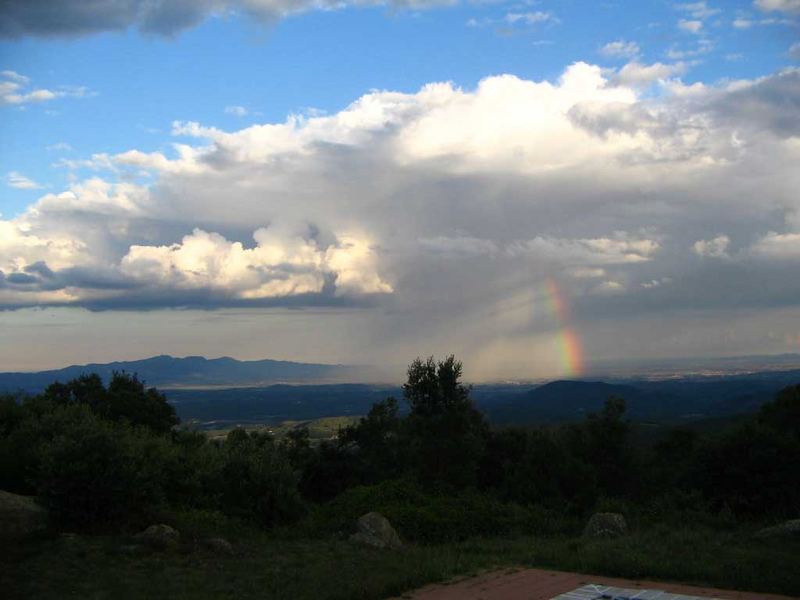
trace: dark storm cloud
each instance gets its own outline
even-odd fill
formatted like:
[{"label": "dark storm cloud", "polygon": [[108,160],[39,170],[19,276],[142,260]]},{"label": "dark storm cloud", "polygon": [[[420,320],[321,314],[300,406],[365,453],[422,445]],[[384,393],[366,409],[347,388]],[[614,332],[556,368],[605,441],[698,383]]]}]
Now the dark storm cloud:
[{"label": "dark storm cloud", "polygon": [[800,69],[789,69],[779,74],[761,79],[751,85],[730,92],[721,96],[711,107],[721,120],[728,125],[746,128],[757,131],[767,131],[781,138],[787,138],[800,135]]},{"label": "dark storm cloud", "polygon": [[159,35],[172,35],[198,24],[214,13],[240,12],[263,22],[269,22],[289,14],[316,9],[341,7],[347,5],[388,5],[400,8],[420,8],[451,3],[446,0],[354,0],[350,2],[335,0],[0,0],[0,36],[10,38],[29,36],[79,36],[108,31],[120,31],[134,27],[145,33]]}]

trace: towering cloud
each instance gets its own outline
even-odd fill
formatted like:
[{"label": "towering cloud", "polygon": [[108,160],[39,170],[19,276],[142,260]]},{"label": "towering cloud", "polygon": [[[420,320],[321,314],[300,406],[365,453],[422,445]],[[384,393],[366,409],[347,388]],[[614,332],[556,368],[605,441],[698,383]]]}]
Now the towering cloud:
[{"label": "towering cloud", "polygon": [[78,181],[65,191],[45,195],[18,217],[0,221],[0,302],[5,308],[71,304],[100,310],[117,308],[275,306],[381,307],[386,317],[374,332],[454,336],[470,327],[490,327],[494,335],[534,334],[547,323],[525,318],[546,281],[556,281],[584,327],[612,318],[631,321],[666,310],[716,311],[724,306],[753,307],[797,306],[800,289],[796,276],[800,230],[800,170],[800,71],[789,69],[755,80],[688,86],[669,78],[648,87],[624,76],[630,65],[613,74],[586,63],[575,63],[555,81],[530,81],[507,75],[488,77],[472,90],[435,82],[412,94],[375,90],[328,116],[299,116],[229,132],[191,122],[175,122],[173,152],[99,155],[71,163]]}]

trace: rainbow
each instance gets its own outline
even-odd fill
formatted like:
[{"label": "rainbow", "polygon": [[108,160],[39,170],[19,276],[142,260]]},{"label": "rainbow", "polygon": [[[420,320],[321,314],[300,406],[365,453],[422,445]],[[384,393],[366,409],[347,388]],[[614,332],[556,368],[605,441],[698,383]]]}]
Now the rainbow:
[{"label": "rainbow", "polygon": [[572,328],[568,305],[560,288],[557,283],[552,277],[548,277],[545,283],[545,289],[549,307],[560,328],[557,338],[559,353],[565,375],[569,377],[578,377],[584,373],[584,354],[581,340],[576,331]]}]

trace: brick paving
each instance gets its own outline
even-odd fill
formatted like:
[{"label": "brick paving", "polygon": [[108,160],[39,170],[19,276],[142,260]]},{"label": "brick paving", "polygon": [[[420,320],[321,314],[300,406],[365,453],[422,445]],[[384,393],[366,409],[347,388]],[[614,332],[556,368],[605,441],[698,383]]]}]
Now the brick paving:
[{"label": "brick paving", "polygon": [[660,590],[666,592],[719,600],[790,600],[797,597],[725,590],[681,584],[623,579],[538,569],[496,571],[446,584],[430,585],[406,594],[401,598],[412,600],[550,600],[560,595],[589,584],[597,584],[632,589]]}]

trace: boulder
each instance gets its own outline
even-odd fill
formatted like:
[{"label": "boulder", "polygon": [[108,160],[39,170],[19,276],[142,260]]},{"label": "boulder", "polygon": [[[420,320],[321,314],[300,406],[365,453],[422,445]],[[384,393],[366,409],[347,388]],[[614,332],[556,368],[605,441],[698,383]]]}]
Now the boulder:
[{"label": "boulder", "polygon": [[219,537],[204,539],[203,545],[210,550],[218,554],[229,555],[233,555],[234,551],[233,546],[226,539]]},{"label": "boulder", "polygon": [[775,526],[765,528],[758,531],[754,537],[763,538],[788,537],[800,537],[800,519],[793,519]]},{"label": "boulder", "polygon": [[39,506],[33,497],[19,495],[0,490],[0,539],[16,539],[30,535],[45,529],[47,525],[48,515],[47,510]]},{"label": "boulder", "polygon": [[627,533],[627,524],[623,515],[616,513],[595,513],[590,519],[587,524],[584,531],[584,536],[594,538],[612,538],[622,536]]},{"label": "boulder", "polygon": [[172,548],[177,546],[180,540],[180,535],[178,531],[167,525],[161,523],[156,525],[152,525],[143,531],[135,535],[134,538],[137,542],[155,549],[163,550],[168,548]]},{"label": "boulder", "polygon": [[402,547],[402,543],[397,533],[388,520],[382,515],[376,512],[370,512],[360,517],[357,522],[357,532],[350,537],[350,541],[378,548],[382,548],[397,549]]}]

